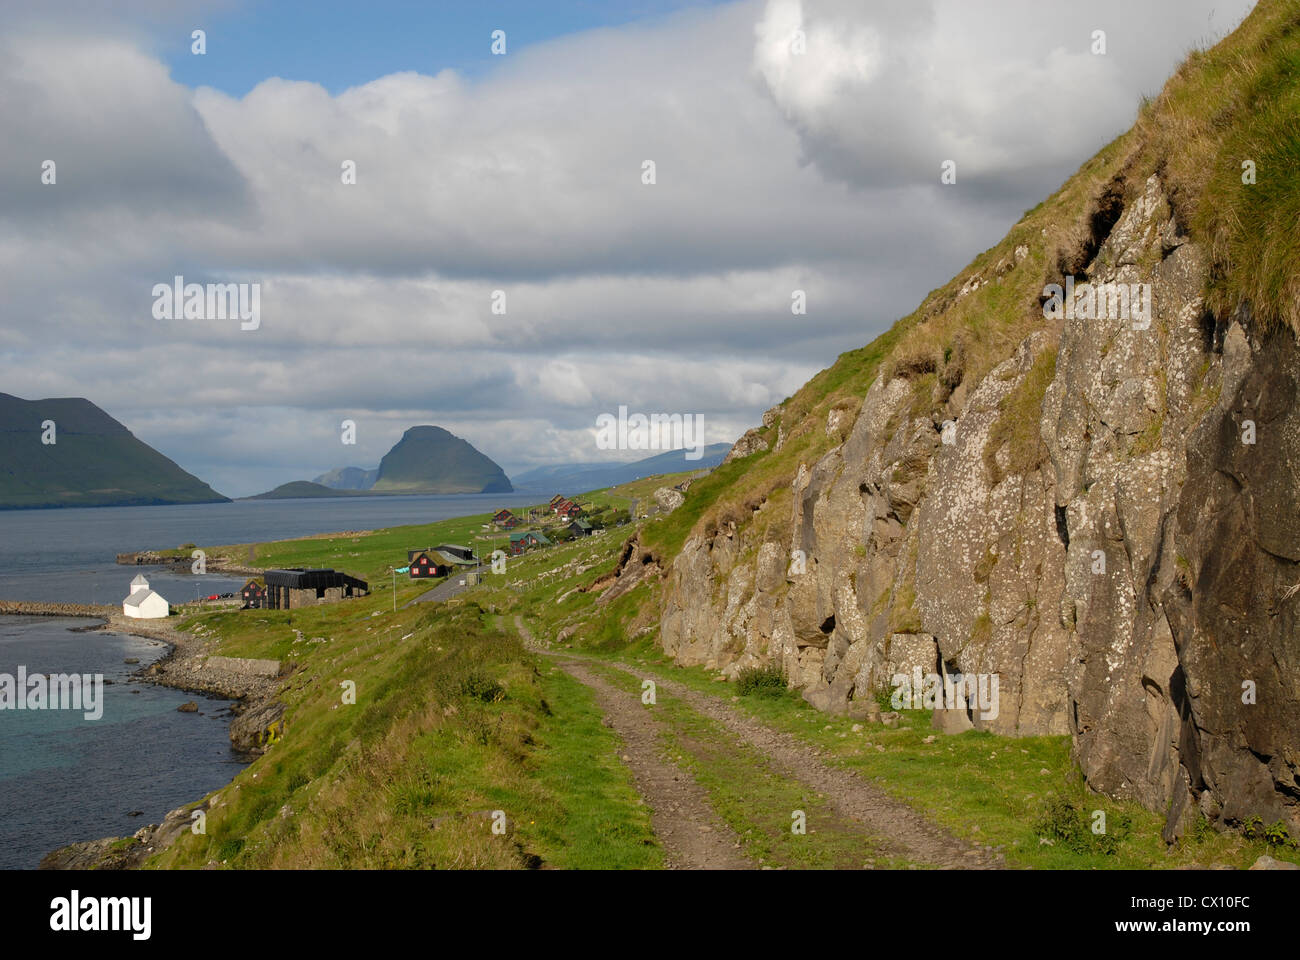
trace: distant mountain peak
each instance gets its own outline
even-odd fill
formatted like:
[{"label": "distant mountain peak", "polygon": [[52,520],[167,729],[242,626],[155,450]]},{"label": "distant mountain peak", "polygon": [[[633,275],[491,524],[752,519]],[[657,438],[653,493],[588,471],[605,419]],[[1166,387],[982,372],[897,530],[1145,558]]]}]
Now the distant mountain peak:
[{"label": "distant mountain peak", "polygon": [[517,475],[513,480],[517,487],[530,490],[554,492],[564,491],[577,492],[614,486],[652,475],[676,473],[711,468],[721,463],[731,447],[727,442],[706,445],[700,460],[686,460],[686,449],[662,452],[638,461],[628,462],[608,461],[558,464],[532,468]]},{"label": "distant mountain peak", "polygon": [[283,485],[256,498],[272,499],[328,496],[330,491],[346,493],[372,492],[376,494],[430,494],[499,493],[512,492],[513,487],[500,467],[465,440],[436,425],[424,424],[409,427],[376,468],[340,467],[318,476],[312,482],[296,481]]},{"label": "distant mountain peak", "polygon": [[480,493],[511,492],[513,488],[500,466],[476,449],[467,441],[436,425],[417,425],[406,430],[401,439],[380,462],[372,489],[378,492],[429,493]]},{"label": "distant mountain peak", "polygon": [[350,466],[334,469],[313,479],[313,483],[337,490],[368,490],[373,486],[378,472],[378,468],[363,468]]}]

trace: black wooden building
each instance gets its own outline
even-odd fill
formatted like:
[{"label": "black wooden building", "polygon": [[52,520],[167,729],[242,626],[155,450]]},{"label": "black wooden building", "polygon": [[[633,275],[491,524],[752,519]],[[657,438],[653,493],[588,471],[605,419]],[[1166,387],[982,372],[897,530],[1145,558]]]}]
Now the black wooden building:
[{"label": "black wooden building", "polygon": [[264,577],[266,584],[265,609],[294,609],[368,594],[368,583],[341,572],[326,568],[318,569],[291,568],[265,571]]}]

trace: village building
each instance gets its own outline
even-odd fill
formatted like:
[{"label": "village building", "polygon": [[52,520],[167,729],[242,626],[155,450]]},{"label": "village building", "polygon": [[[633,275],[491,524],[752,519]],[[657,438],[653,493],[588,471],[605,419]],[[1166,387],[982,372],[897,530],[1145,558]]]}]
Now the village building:
[{"label": "village building", "polygon": [[572,500],[561,495],[557,495],[549,502],[549,510],[554,514],[564,518],[573,518],[579,515],[583,512],[581,507]]},{"label": "village building", "polygon": [[416,552],[409,562],[409,578],[414,579],[434,578],[447,576],[456,566],[437,551],[432,549]]},{"label": "village building", "polygon": [[538,531],[525,531],[511,534],[510,539],[510,554],[518,555],[535,548],[550,545],[551,541]]},{"label": "village building", "polygon": [[520,520],[508,509],[502,509],[492,516],[492,523],[504,529],[511,529],[520,524]]},{"label": "village building", "polygon": [[343,599],[368,595],[368,582],[331,569],[311,569],[291,568],[265,571],[264,577],[266,584],[265,609],[294,609],[339,601]]},{"label": "village building", "polygon": [[170,606],[167,600],[150,588],[148,581],[143,575],[138,575],[131,581],[129,596],[122,601],[124,615],[131,618],[142,619],[166,618],[170,612]]},{"label": "village building", "polygon": [[571,534],[576,537],[587,536],[593,532],[593,527],[588,521],[581,519],[577,519],[569,524],[568,529]]},{"label": "village building", "polygon": [[266,595],[266,590],[256,579],[250,578],[241,590],[241,596],[243,604],[242,609],[260,609],[264,606]]},{"label": "village building", "polygon": [[449,561],[459,566],[475,566],[479,565],[479,559],[474,554],[471,548],[454,544],[439,544],[434,549],[441,554]]}]

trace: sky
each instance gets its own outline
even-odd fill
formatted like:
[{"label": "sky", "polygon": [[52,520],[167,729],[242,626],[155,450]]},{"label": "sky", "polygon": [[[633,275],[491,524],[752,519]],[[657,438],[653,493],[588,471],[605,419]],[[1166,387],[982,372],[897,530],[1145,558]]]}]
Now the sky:
[{"label": "sky", "polygon": [[[245,0],[122,0],[108,13],[91,0],[0,7],[0,390],[29,399],[80,395],[99,405],[144,440],[228,496],[245,496],[342,466],[373,467],[410,425],[435,423],[468,440],[514,475],[539,464],[639,458],[653,452],[597,449],[597,417],[628,411],[702,417],[707,442],[732,441],[842,352],[865,345],[971,261],[1134,119],[1142,96],[1155,94],[1186,53],[1226,35],[1254,5],[1250,0],[759,0],[715,4],[690,0],[280,3]],[[256,283],[261,307],[255,330],[233,318],[158,316],[155,288],[179,275],[188,283]],[[939,182],[944,161],[956,162],[957,183]],[[805,291],[807,314],[791,313],[793,291]],[[204,53],[194,52],[193,30],[204,30]]]}]

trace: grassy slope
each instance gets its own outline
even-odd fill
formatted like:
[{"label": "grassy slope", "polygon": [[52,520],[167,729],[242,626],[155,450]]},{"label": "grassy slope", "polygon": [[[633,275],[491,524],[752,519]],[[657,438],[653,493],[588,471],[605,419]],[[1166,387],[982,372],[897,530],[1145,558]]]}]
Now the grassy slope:
[{"label": "grassy slope", "polygon": [[[512,636],[499,632],[492,616],[471,603],[437,611],[421,607],[386,613],[380,597],[294,612],[291,629],[286,612],[258,611],[203,614],[189,623],[223,637],[222,652],[287,658],[296,668],[283,693],[289,710],[283,737],[218,795],[204,835],[186,835],[150,866],[315,867],[386,868],[575,866],[598,867],[655,867],[661,858],[626,770],[617,762],[615,741],[583,687],[537,663]],[[492,832],[493,810],[505,812],[506,834]],[[342,683],[355,683],[356,703],[344,704]],[[292,627],[303,630],[303,641],[295,643]]]},{"label": "grassy slope", "polygon": [[[391,568],[406,566],[408,550],[428,548],[441,543],[454,543],[472,547],[482,556],[489,556],[493,550],[508,545],[508,533],[483,529],[492,514],[485,513],[449,520],[364,531],[348,531],[299,539],[254,544],[251,565],[264,568],[297,567],[332,567],[369,580],[373,589],[384,589]],[[222,557],[241,563],[249,563],[248,544],[206,546],[209,558]],[[399,576],[399,598],[402,603],[430,585],[428,581],[409,585],[411,589],[401,592]],[[189,557],[189,548],[158,550],[161,556]]]},{"label": "grassy slope", "polygon": [[[367,598],[297,611],[213,611],[189,615],[180,626],[214,638],[221,655],[281,659],[295,668],[282,696],[288,708],[285,736],[224,789],[202,836],[185,835],[175,847],[152,860],[150,866],[313,867],[518,867],[655,868],[663,859],[627,770],[617,760],[618,738],[600,723],[601,714],[585,687],[524,651],[511,631],[501,631],[499,618],[476,603],[402,607],[433,584],[400,577],[384,576],[390,566],[405,564],[407,548],[446,542],[473,544],[485,554],[506,535],[482,533],[487,514],[430,524],[256,545],[256,564],[271,566],[337,566],[371,578],[373,594]],[[508,583],[540,575],[558,562],[579,557],[606,563],[624,531],[611,531],[511,561],[507,576],[488,575],[479,601],[490,606],[494,594],[513,595]],[[246,546],[207,547],[208,555],[247,559]],[[490,830],[493,810],[505,810],[510,832],[502,838]],[[342,704],[340,682],[356,684],[356,704]],[[581,499],[625,504],[624,490]]]}]

